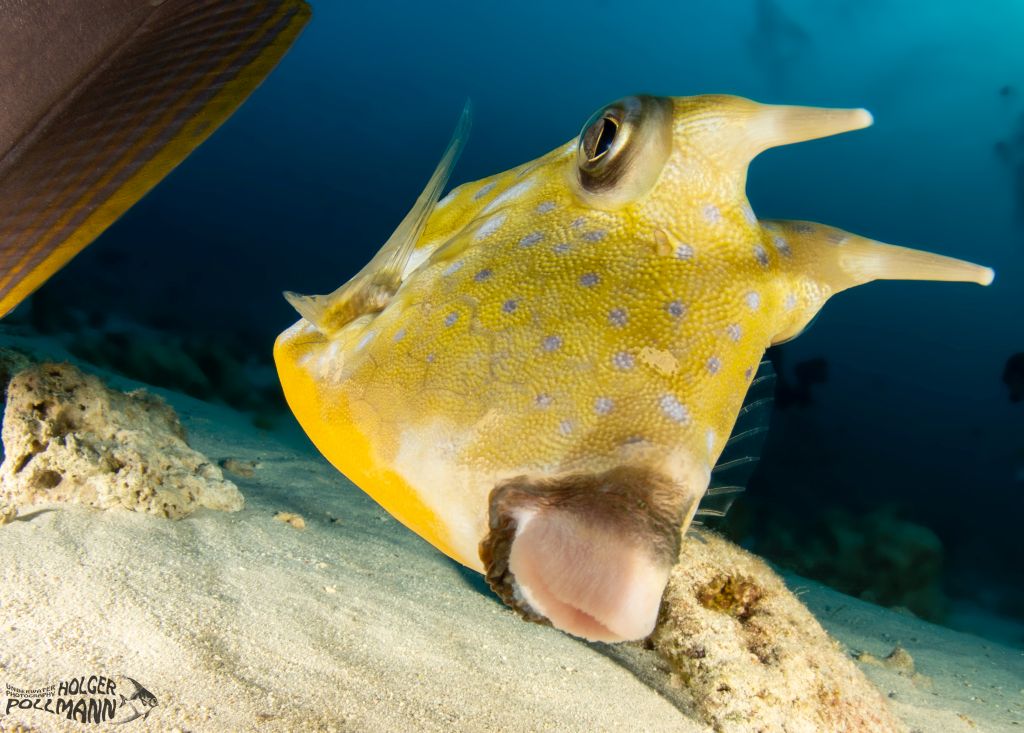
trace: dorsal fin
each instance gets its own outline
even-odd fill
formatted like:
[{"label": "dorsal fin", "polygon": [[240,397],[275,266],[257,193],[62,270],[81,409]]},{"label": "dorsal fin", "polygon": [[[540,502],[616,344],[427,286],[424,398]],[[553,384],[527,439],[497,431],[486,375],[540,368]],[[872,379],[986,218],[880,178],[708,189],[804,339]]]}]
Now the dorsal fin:
[{"label": "dorsal fin", "polygon": [[739,494],[743,492],[759,460],[769,427],[776,376],[770,361],[763,360],[749,388],[731,434],[712,472],[708,488],[695,515],[694,524],[701,525],[705,520],[724,517]]},{"label": "dorsal fin", "polygon": [[467,141],[471,125],[471,103],[467,100],[449,144],[426,186],[411,209],[386,242],[368,264],[350,280],[330,294],[306,296],[286,291],[284,296],[302,316],[324,334],[335,332],[359,316],[383,310],[401,284],[403,274],[413,251]]}]

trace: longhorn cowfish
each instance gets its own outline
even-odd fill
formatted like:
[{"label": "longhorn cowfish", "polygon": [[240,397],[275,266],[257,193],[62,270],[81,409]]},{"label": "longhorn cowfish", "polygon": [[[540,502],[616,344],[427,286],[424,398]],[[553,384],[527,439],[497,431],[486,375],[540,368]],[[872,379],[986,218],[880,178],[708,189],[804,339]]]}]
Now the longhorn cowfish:
[{"label": "longhorn cowfish", "polygon": [[466,113],[424,193],[379,253],[340,289],[326,296],[286,295],[303,317],[276,340],[275,359],[287,400],[309,437],[334,465],[405,525],[455,560],[484,574],[498,595],[525,616],[591,640],[614,641],[642,638],[652,630],[680,538],[694,517],[766,348],[799,335],[833,293],[880,278],[992,282],[991,269],[934,254],[887,245],[812,222],[757,219],[744,193],[748,163],[765,149],[866,127],[873,120],[867,111],[764,105],[731,95],[668,98],[634,95],[597,111],[577,138],[530,163],[457,188],[437,201],[469,127]]},{"label": "longhorn cowfish", "polygon": [[0,269],[0,316],[5,315],[93,240],[164,177],[233,113],[281,59],[310,17],[309,7],[300,0],[0,0]]}]

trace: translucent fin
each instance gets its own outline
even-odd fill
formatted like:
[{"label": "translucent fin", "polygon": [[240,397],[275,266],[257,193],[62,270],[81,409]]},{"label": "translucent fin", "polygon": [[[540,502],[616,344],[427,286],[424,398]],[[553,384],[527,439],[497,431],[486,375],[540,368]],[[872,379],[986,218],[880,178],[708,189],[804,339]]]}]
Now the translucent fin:
[{"label": "translucent fin", "polygon": [[282,58],[310,17],[309,6],[300,0],[252,0],[129,2],[117,0],[34,0],[28,3],[3,3],[3,21],[0,25],[0,212],[0,316],[8,312],[83,249],[172,170],[226,120]]},{"label": "translucent fin", "polygon": [[[745,487],[739,486],[721,486],[709,488],[705,495],[708,501],[700,506],[696,512],[696,516],[701,517],[714,517],[719,518],[725,516],[732,503],[739,494],[745,491]],[[721,507],[722,499],[729,503]]]},{"label": "translucent fin", "polygon": [[386,260],[378,273],[378,281],[386,282],[397,290],[413,249],[422,234],[428,219],[435,207],[468,140],[472,122],[472,102],[467,99],[452,136],[443,155],[426,186],[411,209],[382,248],[378,256],[387,252]]},{"label": "translucent fin", "polygon": [[760,363],[758,371],[749,388],[730,437],[727,441],[716,465],[712,471],[709,486],[695,514],[695,524],[702,524],[704,520],[724,517],[735,500],[744,490],[758,462],[769,427],[776,377],[770,361],[765,360]]},{"label": "translucent fin", "polygon": [[329,295],[303,296],[288,292],[283,295],[304,318],[325,334],[333,333],[361,315],[382,310],[401,285],[402,277],[413,251],[465,145],[470,131],[472,114],[471,103],[467,100],[448,146],[426,186],[411,209],[376,255],[351,279]]},{"label": "translucent fin", "polygon": [[315,295],[311,296],[302,295],[289,291],[285,291],[283,295],[287,302],[294,307],[301,317],[310,322],[316,324],[322,320],[324,311],[326,307],[326,296]]}]

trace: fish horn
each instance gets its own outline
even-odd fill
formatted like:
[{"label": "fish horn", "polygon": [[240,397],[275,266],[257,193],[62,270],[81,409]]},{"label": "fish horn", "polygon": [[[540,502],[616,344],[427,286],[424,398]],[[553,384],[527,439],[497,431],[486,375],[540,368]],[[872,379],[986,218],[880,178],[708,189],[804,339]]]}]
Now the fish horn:
[{"label": "fish horn", "polygon": [[865,128],[873,124],[873,116],[864,108],[848,109],[777,105],[758,105],[758,109],[746,126],[746,136],[753,157],[769,148],[807,141]]},{"label": "fish horn", "polygon": [[838,268],[857,285],[875,280],[920,280],[974,283],[985,287],[994,281],[994,269],[962,260],[915,249],[885,244],[851,234],[837,258]]},{"label": "fish horn", "polygon": [[746,168],[755,157],[769,148],[812,140],[868,127],[873,123],[873,117],[867,110],[859,108],[851,109],[762,104],[745,98],[729,95],[703,95],[695,97],[677,98],[677,105],[690,108],[695,118],[708,121],[692,130],[697,144],[706,149],[709,159],[723,162],[721,172],[738,176],[737,182],[741,190],[745,184]]},{"label": "fish horn", "polygon": [[962,260],[916,249],[887,244],[827,226],[803,221],[766,221],[765,226],[771,230],[779,231],[788,243],[793,253],[795,263],[835,292],[876,280],[924,280],[975,283],[986,287],[994,280],[994,271],[990,268]]},{"label": "fish horn", "polygon": [[779,343],[793,337],[807,325],[828,297],[843,290],[877,280],[920,280],[973,283],[986,286],[993,282],[994,272],[991,268],[958,259],[920,250],[887,244],[816,223],[801,221],[766,221],[762,224],[772,233],[777,243],[783,242],[789,255],[784,261],[797,272],[815,282],[824,296],[812,308],[794,313],[794,318],[772,342]]}]

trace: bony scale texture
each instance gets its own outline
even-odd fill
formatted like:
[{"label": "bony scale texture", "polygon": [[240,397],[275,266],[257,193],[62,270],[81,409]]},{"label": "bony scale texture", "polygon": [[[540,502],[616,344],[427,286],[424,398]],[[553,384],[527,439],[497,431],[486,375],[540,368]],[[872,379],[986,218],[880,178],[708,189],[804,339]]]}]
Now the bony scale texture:
[{"label": "bony scale texture", "polygon": [[992,270],[949,258],[883,244],[810,222],[758,220],[745,197],[748,162],[769,147],[840,133],[870,125],[867,111],[763,105],[731,95],[672,98],[630,96],[597,111],[577,138],[532,162],[459,188],[437,201],[468,132],[468,109],[433,177],[410,213],[370,263],[333,294],[288,297],[303,317],[278,338],[274,354],[288,403],[325,457],[398,519],[458,562],[482,572],[499,595],[526,616],[593,640],[618,641],[649,635],[680,540],[700,503],[766,347],[797,336],[831,295],[857,284],[885,278],[991,282]]}]

